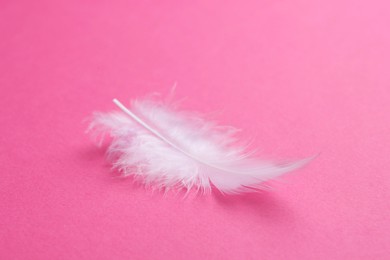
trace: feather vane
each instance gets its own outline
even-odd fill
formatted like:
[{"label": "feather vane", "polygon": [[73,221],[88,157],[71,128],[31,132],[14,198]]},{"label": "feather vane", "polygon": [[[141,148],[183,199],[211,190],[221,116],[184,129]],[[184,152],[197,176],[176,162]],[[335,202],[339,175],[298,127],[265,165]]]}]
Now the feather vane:
[{"label": "feather vane", "polygon": [[263,188],[264,182],[305,165],[311,158],[301,160],[290,163],[281,164],[260,160],[252,157],[245,146],[239,145],[235,135],[238,130],[227,126],[218,126],[213,122],[207,121],[195,113],[179,111],[169,104],[147,98],[133,101],[129,109],[115,99],[113,101],[122,111],[106,113],[95,113],[89,129],[102,138],[106,135],[111,136],[112,140],[107,152],[109,159],[113,162],[113,166],[125,175],[132,175],[148,186],[168,189],[173,188],[182,188],[188,191],[194,189],[206,193],[210,192],[213,186],[223,193],[238,193],[252,191]]}]

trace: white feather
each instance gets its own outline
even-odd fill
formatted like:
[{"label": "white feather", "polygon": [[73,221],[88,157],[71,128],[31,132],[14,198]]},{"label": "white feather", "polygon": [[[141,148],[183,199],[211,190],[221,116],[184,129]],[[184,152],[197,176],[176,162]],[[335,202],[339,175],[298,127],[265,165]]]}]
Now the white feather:
[{"label": "white feather", "polygon": [[151,99],[136,100],[131,103],[131,109],[127,108],[114,98],[114,102],[122,111],[107,113],[95,113],[89,128],[97,134],[103,136],[108,134],[113,138],[108,150],[108,156],[113,162],[113,167],[118,169],[125,175],[133,175],[147,185],[166,189],[175,188],[193,189],[210,192],[212,185],[223,193],[235,193],[251,191],[261,188],[263,182],[300,167],[307,163],[311,158],[285,164],[277,164],[252,158],[245,147],[239,145],[235,136],[236,130],[231,127],[222,127],[202,119],[199,115],[175,110],[171,105]]}]

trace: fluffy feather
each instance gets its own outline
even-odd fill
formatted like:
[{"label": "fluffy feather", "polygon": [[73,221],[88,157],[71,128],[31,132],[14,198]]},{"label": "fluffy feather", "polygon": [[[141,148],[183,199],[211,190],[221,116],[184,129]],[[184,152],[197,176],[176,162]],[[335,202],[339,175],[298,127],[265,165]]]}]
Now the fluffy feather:
[{"label": "fluffy feather", "polygon": [[218,126],[214,123],[206,121],[196,114],[174,110],[172,105],[151,99],[135,100],[131,102],[131,109],[127,108],[114,98],[114,102],[122,111],[107,113],[95,113],[89,128],[102,138],[107,134],[112,137],[112,141],[108,148],[108,157],[113,162],[113,166],[125,175],[133,175],[149,186],[168,189],[173,188],[194,189],[210,193],[212,185],[223,193],[236,193],[252,191],[263,187],[263,182],[300,167],[307,163],[311,159],[306,159],[286,164],[278,164],[252,158],[243,146],[239,145],[235,135],[236,131],[233,127]]}]

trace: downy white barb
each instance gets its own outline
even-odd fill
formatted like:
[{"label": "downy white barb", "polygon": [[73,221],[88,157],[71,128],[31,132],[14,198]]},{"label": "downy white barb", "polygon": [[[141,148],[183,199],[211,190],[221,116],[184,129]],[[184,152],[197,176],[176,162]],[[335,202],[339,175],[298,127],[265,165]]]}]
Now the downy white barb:
[{"label": "downy white barb", "polygon": [[106,135],[111,136],[112,140],[107,152],[109,159],[113,162],[113,166],[125,175],[131,175],[140,180],[148,186],[167,189],[173,188],[194,189],[207,193],[211,191],[211,184],[223,193],[238,193],[258,190],[263,187],[264,182],[285,173],[296,169],[306,164],[311,158],[285,164],[279,164],[252,158],[246,148],[239,145],[235,136],[236,130],[231,127],[218,126],[214,123],[206,121],[195,113],[178,111],[168,104],[151,99],[133,100],[130,110],[114,98],[113,102],[123,111],[107,113],[95,113],[89,129],[102,138]]}]

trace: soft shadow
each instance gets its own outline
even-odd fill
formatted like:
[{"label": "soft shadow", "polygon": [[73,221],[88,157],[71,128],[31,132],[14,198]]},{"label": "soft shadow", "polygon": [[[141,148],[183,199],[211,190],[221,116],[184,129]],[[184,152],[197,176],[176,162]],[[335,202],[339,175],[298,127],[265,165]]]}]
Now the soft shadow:
[{"label": "soft shadow", "polygon": [[249,214],[253,214],[266,220],[272,222],[290,222],[294,218],[294,214],[293,210],[289,206],[283,198],[278,197],[274,191],[259,191],[255,193],[250,193],[234,195],[225,195],[214,191],[213,196],[215,200],[224,210],[234,212],[240,211],[241,212],[245,212]]},{"label": "soft shadow", "polygon": [[93,161],[100,160],[105,158],[105,155],[108,145],[103,145],[100,147],[95,146],[91,145],[87,145],[89,146],[84,146],[79,148],[77,153],[78,157],[79,158],[84,161]]},{"label": "soft shadow", "polygon": [[173,198],[185,201],[190,201],[195,200],[206,205],[210,200],[214,200],[217,204],[219,208],[233,215],[240,214],[250,214],[260,218],[264,221],[277,223],[290,222],[294,219],[294,212],[288,203],[285,198],[280,197],[275,190],[260,191],[235,195],[224,195],[214,188],[211,195],[202,195],[194,191],[188,192],[174,189],[168,190],[154,189],[151,187],[146,187],[132,176],[125,177],[115,170],[112,170],[111,165],[105,158],[105,152],[107,149],[107,144],[100,147],[90,145],[88,146],[79,147],[76,158],[79,162],[82,161],[83,166],[91,169],[85,172],[93,172],[98,174],[102,178],[112,184],[135,191],[142,189],[146,193],[150,193],[151,197],[169,198]]},{"label": "soft shadow", "polygon": [[[132,176],[125,176],[117,170],[112,168],[112,164],[107,160],[106,156],[106,152],[109,144],[104,144],[99,147],[93,145],[89,145],[83,146],[78,148],[76,155],[77,159],[81,166],[88,170],[84,172],[95,176],[94,178],[109,185],[115,185],[117,189],[124,189],[128,191],[136,192],[138,190],[146,188],[141,183]],[[131,192],[128,194],[132,194]]]}]

